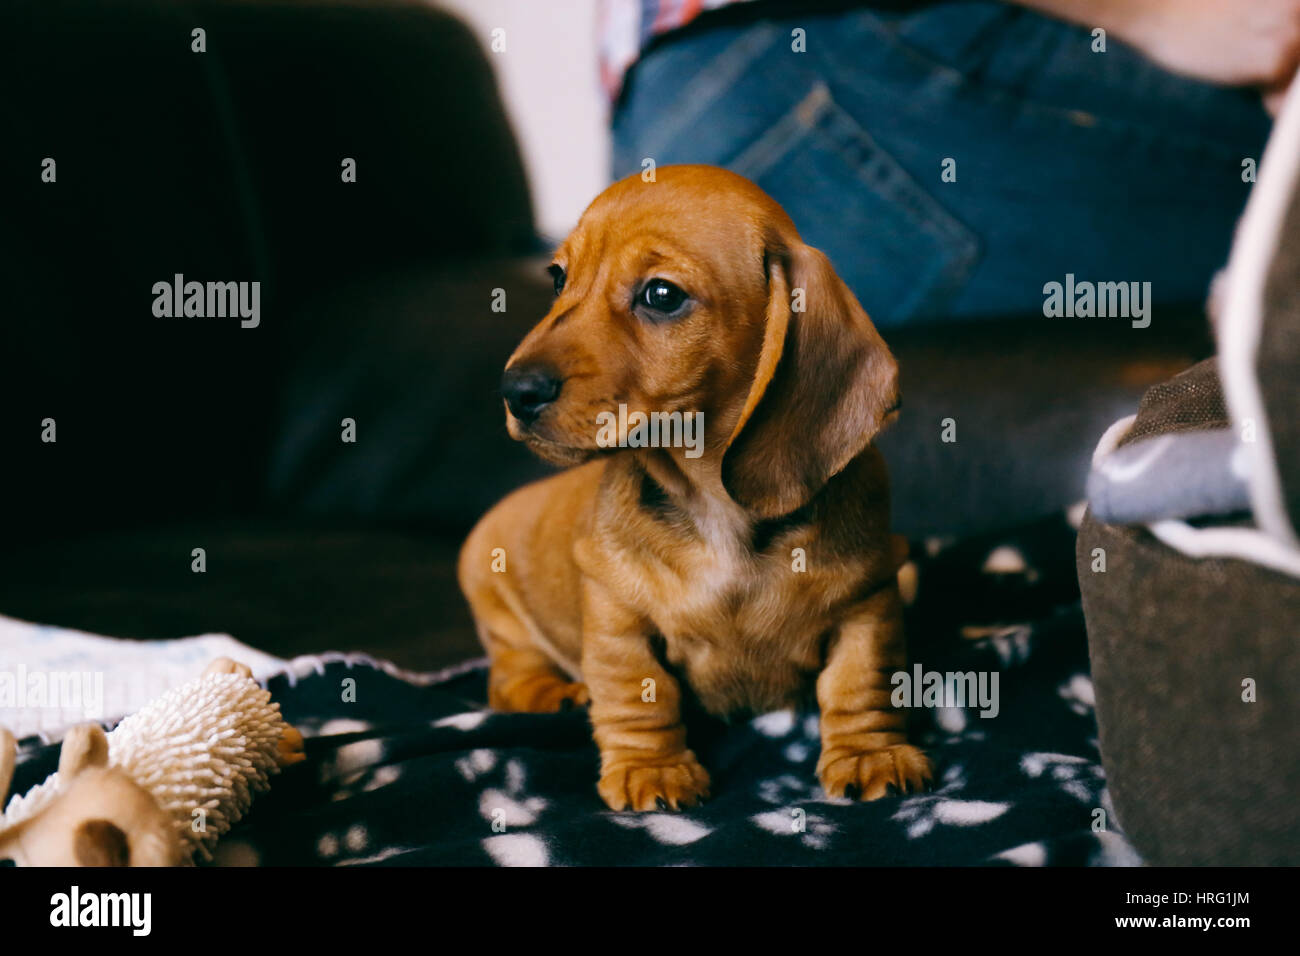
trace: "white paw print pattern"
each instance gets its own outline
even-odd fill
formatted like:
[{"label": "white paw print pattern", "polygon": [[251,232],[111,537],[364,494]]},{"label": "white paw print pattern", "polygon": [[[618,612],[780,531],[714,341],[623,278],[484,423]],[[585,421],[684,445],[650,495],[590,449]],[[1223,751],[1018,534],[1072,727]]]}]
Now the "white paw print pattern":
[{"label": "white paw print pattern", "polygon": [[[327,831],[318,838],[316,846],[316,855],[323,862],[341,866],[349,866],[376,862],[408,852],[410,847],[398,845],[374,848],[371,836],[364,824],[354,824],[341,831]],[[365,855],[361,855],[369,850],[375,851]]]},{"label": "white paw print pattern", "polygon": [[751,719],[751,727],[761,735],[772,739],[791,738],[782,750],[784,758],[790,763],[803,764],[814,756],[819,745],[819,721],[817,715],[807,715],[801,721],[792,710],[779,710]]},{"label": "white paw print pattern", "polygon": [[1093,683],[1087,674],[1080,673],[1074,675],[1064,684],[1057,688],[1059,696],[1066,701],[1074,713],[1083,716],[1093,713],[1095,706],[1095,695]]},{"label": "white paw print pattern", "polygon": [[981,570],[984,574],[999,575],[1023,575],[1027,582],[1032,583],[1038,579],[1039,575],[1038,571],[1028,564],[1023,554],[1018,548],[1011,545],[1001,545],[992,550],[987,556]]},{"label": "white paw print pattern", "polygon": [[494,774],[496,786],[484,786],[478,801],[479,813],[489,826],[504,824],[507,832],[493,834],[482,841],[483,848],[499,866],[547,866],[550,859],[546,843],[538,834],[508,832],[511,828],[533,827],[550,804],[545,798],[526,794],[526,768],[518,759],[509,759],[502,766],[495,751],[481,748],[473,751],[456,762],[457,769],[468,782],[475,782]]},{"label": "white paw print pattern", "polygon": [[1027,566],[1023,556],[1017,548],[1007,545],[1001,545],[989,552],[981,569],[985,574],[1007,574],[1024,573]]},{"label": "white paw print pattern", "polygon": [[941,787],[930,793],[919,794],[905,798],[900,808],[892,817],[894,821],[905,824],[908,838],[915,839],[928,835],[937,825],[967,827],[979,825],[1000,817],[1011,807],[1011,803],[956,799],[954,795],[965,788],[964,769],[959,765],[952,765],[943,775]]},{"label": "white paw print pattern", "polygon": [[791,733],[795,726],[795,714],[790,710],[779,710],[764,714],[754,718],[750,722],[751,727],[763,736],[771,738],[781,738]]},{"label": "white paw print pattern", "polygon": [[1039,841],[1024,844],[996,854],[994,859],[1007,861],[1017,866],[1026,867],[1041,867],[1046,866],[1048,858],[1048,850],[1046,844]]},{"label": "white paw print pattern", "polygon": [[508,827],[530,826],[536,822],[538,817],[548,807],[548,801],[539,796],[528,796],[525,792],[526,770],[520,761],[512,759],[506,762],[502,774],[504,784],[500,787],[488,787],[482,791],[479,801],[479,813],[490,823],[501,821]]},{"label": "white paw print pattern", "polygon": [[922,736],[922,744],[927,747],[952,746],[963,743],[984,741],[988,734],[982,729],[978,729],[981,722],[977,719],[973,720],[968,713],[969,708],[951,707],[944,706],[934,709],[934,721],[935,729],[926,731]]},{"label": "white paw print pattern", "polygon": [[400,780],[403,774],[403,768],[396,765],[379,766],[354,772],[339,779],[335,792],[331,794],[330,801],[342,801],[361,793],[370,792],[390,785]]},{"label": "white paw print pattern", "polygon": [[550,863],[546,845],[539,837],[526,833],[510,834],[506,833],[494,836],[483,841],[484,848],[498,866],[527,867],[545,867]]},{"label": "white paw print pattern", "polygon": [[485,722],[490,715],[488,711],[467,711],[442,718],[432,723],[432,727],[451,727],[464,731],[469,731],[475,729]]},{"label": "white paw print pattern", "polygon": [[807,799],[814,799],[819,790],[814,789],[814,782],[811,776],[806,779],[800,775],[790,773],[761,780],[758,785],[757,797],[764,802],[773,805],[782,805]]},{"label": "white paw print pattern", "polygon": [[[780,808],[752,815],[751,822],[765,831],[774,835],[798,837],[804,846],[819,850],[825,849],[838,828],[822,815],[805,811],[801,805],[809,803],[842,803],[846,801],[826,798],[812,776],[784,774],[760,781],[757,794],[760,800]],[[808,731],[809,726],[806,722],[803,730]],[[802,826],[795,826],[797,820]]]},{"label": "white paw print pattern", "polygon": [[961,628],[961,635],[964,639],[972,641],[987,641],[997,654],[1001,663],[1005,667],[1024,662],[1029,658],[1031,651],[1031,640],[1032,628],[1030,624],[1022,624],[987,626],[981,625],[965,626]]},{"label": "white paw print pattern", "polygon": [[[1087,862],[1088,866],[1134,867],[1143,865],[1141,858],[1123,836],[1116,832],[1101,831],[1091,834],[1096,845],[1089,855]],[[1006,861],[1014,865],[1024,867],[1043,867],[1049,864],[1049,848],[1047,843],[1039,841],[1021,845],[994,855],[993,859]]]},{"label": "white paw print pattern", "polygon": [[797,764],[802,764],[808,761],[813,754],[813,748],[809,743],[801,741],[794,741],[786,746],[782,752],[787,761]]},{"label": "white paw print pattern", "polygon": [[774,835],[798,837],[801,843],[810,849],[823,850],[829,846],[831,838],[836,831],[836,826],[819,814],[803,812],[801,807],[791,807],[758,813],[750,818],[752,822],[767,832]]},{"label": "white paw print pattern", "polygon": [[[399,764],[384,764],[388,749],[381,739],[364,739],[341,745],[321,761],[317,770],[321,783],[333,783],[335,787],[330,800],[337,802],[390,785],[401,779],[404,770]],[[327,737],[368,731],[373,726],[367,722],[348,719],[333,719],[320,724],[318,736]]]},{"label": "white paw print pattern", "polygon": [[693,843],[711,834],[713,829],[681,813],[611,813],[609,817],[613,823],[628,829],[643,829],[658,843],[671,846],[681,846]]},{"label": "white paw print pattern", "polygon": [[350,718],[336,718],[302,717],[294,720],[294,726],[303,734],[304,738],[311,738],[344,734],[369,730],[373,726],[369,722]]},{"label": "white paw print pattern", "polygon": [[480,748],[472,751],[467,755],[457,760],[454,766],[466,781],[473,782],[479,777],[490,772],[495,768],[497,761],[497,754],[490,749]]},{"label": "white paw print pattern", "polygon": [[1029,778],[1040,778],[1046,775],[1059,784],[1062,790],[1081,801],[1087,803],[1096,802],[1104,776],[1102,768],[1086,758],[1065,754],[1042,752],[1031,752],[1023,755],[1020,764],[1021,769]]},{"label": "white paw print pattern", "polygon": [[479,812],[489,822],[501,821],[506,827],[522,827],[534,824],[540,814],[548,805],[546,799],[539,797],[532,797],[517,799],[502,791],[494,788],[483,790],[479,800]]}]

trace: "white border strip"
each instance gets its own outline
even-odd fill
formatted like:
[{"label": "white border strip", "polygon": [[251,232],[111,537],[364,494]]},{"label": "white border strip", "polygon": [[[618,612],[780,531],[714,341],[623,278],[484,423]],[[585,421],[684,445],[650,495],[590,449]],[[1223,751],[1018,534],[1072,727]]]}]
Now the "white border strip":
[{"label": "white border strip", "polygon": [[430,686],[442,683],[488,666],[488,658],[484,657],[471,659],[433,672],[422,672],[406,670],[385,659],[379,659],[360,652],[346,652],[328,651],[321,654],[297,656],[288,661],[284,669],[265,674],[259,682],[264,686],[268,680],[281,676],[287,677],[291,687],[296,685],[298,679],[313,673],[323,675],[326,664],[342,662],[349,669],[358,664],[371,667],[416,686]]},{"label": "white border strip", "polygon": [[1250,562],[1300,579],[1300,551],[1294,550],[1255,528],[1197,528],[1178,520],[1165,520],[1150,524],[1148,528],[1157,539],[1188,557],[1199,559],[1206,558],[1229,558]]},{"label": "white border strip", "polygon": [[[1226,558],[1242,560],[1286,574],[1300,578],[1300,550],[1253,528],[1197,528],[1179,520],[1165,520],[1148,524],[1147,529],[1161,542],[1190,558]],[[1093,461],[1095,468],[1117,447],[1136,419],[1134,414],[1117,421],[1107,428],[1093,453]]]},{"label": "white border strip", "polygon": [[1136,420],[1136,413],[1120,419],[1107,428],[1098,443],[1093,453],[1091,461],[1093,468],[1098,467],[1103,459],[1115,450]]}]

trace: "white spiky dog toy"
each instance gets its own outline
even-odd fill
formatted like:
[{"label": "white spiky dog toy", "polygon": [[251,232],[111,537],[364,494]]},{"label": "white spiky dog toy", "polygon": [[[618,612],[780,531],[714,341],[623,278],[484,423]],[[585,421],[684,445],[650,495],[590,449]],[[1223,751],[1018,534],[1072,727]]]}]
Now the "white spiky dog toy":
[{"label": "white spiky dog toy", "polygon": [[[269,788],[269,777],[283,766],[303,760],[301,735],[284,721],[270,695],[253,680],[250,669],[223,657],[213,662],[198,679],[170,691],[124,720],[108,735],[93,723],[72,729],[61,745],[59,771],[21,797],[15,795],[0,818],[0,857],[35,866],[182,865],[212,858],[213,845],[247,812],[254,794]],[[14,767],[15,743],[12,735],[0,727],[0,798],[7,791]]]}]

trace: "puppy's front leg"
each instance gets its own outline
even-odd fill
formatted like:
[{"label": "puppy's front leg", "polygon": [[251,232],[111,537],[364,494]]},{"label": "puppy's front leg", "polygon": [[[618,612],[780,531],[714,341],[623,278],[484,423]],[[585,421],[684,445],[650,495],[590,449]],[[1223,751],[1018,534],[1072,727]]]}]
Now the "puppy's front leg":
[{"label": "puppy's front leg", "polygon": [[838,628],[817,683],[822,749],[816,771],[827,794],[834,797],[857,794],[862,800],[874,800],[886,795],[890,786],[901,792],[924,789],[932,777],[931,765],[922,751],[906,743],[904,712],[891,706],[891,674],[906,666],[901,603],[896,585],[892,582],[857,606]]},{"label": "puppy's front leg", "polygon": [[660,807],[680,808],[693,805],[708,795],[710,777],[686,745],[685,728],[681,720],[681,690],[675,679],[663,668],[651,649],[649,630],[639,616],[617,604],[603,587],[590,581],[584,585],[584,632],[581,670],[592,700],[589,712],[601,758],[600,797],[614,810],[650,811]]}]

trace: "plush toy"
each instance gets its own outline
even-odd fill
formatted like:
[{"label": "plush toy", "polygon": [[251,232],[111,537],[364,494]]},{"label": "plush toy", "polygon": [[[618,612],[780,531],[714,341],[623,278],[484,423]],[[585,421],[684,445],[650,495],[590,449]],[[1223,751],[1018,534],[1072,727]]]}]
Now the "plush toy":
[{"label": "plush toy", "polygon": [[[284,722],[270,695],[255,682],[248,667],[220,657],[199,678],[169,692],[124,720],[108,735],[93,723],[74,728],[62,741],[58,772],[22,796],[15,795],[0,818],[0,858],[10,858],[22,866],[171,866],[211,859],[214,844],[247,812],[254,794],[269,788],[269,776],[284,766],[304,759],[301,734]],[[12,734],[0,727],[0,798],[7,792],[14,770],[15,744]]]}]

